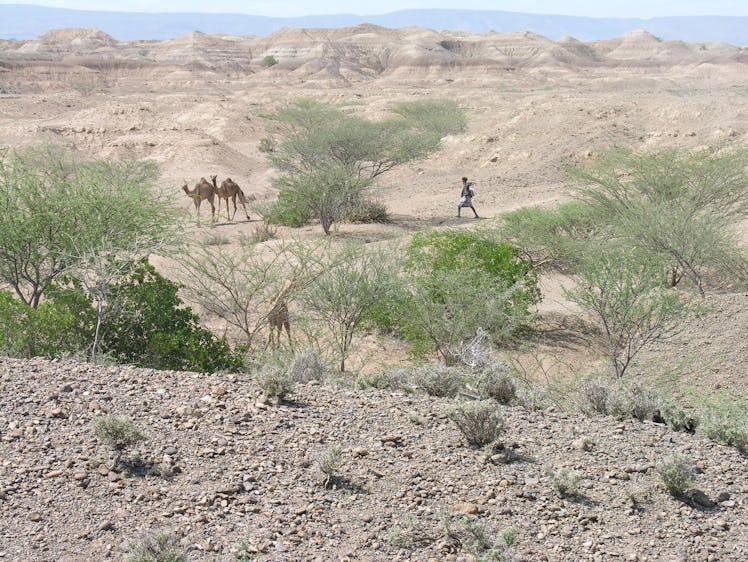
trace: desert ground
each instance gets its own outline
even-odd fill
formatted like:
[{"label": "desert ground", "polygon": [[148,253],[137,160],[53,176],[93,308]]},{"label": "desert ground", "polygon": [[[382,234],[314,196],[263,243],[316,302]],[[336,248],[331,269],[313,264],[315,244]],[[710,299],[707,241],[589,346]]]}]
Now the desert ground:
[{"label": "desert ground", "polygon": [[[291,403],[271,408],[257,402],[257,388],[239,374],[207,375],[4,359],[0,363],[0,560],[56,561],[124,559],[128,542],[158,528],[175,533],[194,560],[232,560],[243,538],[260,560],[473,560],[439,525],[439,511],[472,513],[494,532],[509,526],[518,530],[517,544],[509,553],[516,560],[744,560],[748,558],[748,461],[736,451],[695,435],[675,433],[655,424],[506,408],[507,442],[515,461],[499,464],[466,447],[443,413],[447,402],[390,391],[356,391],[301,384]],[[500,213],[529,205],[552,205],[568,198],[566,168],[611,147],[744,146],[748,143],[748,51],[731,45],[664,42],[641,31],[609,41],[582,43],[569,37],[555,42],[532,34],[470,34],[363,26],[340,30],[282,30],[266,38],[193,34],[171,41],[118,42],[95,30],[58,30],[31,41],[0,41],[0,143],[9,148],[44,142],[60,142],[84,156],[149,158],[161,165],[160,189],[184,209],[194,241],[217,231],[234,243],[261,223],[255,208],[230,223],[222,216],[214,226],[195,224],[192,203],[180,189],[212,174],[232,178],[260,203],[274,199],[274,172],[257,146],[266,133],[262,114],[298,96],[352,104],[375,119],[395,101],[453,99],[466,109],[470,124],[465,134],[445,138],[438,153],[383,176],[376,193],[393,218],[386,225],[337,225],[335,236],[385,243],[427,228],[480,228],[500,221]],[[678,338],[644,351],[644,359],[667,374],[677,367],[683,373],[677,388],[730,389],[746,395],[745,359],[748,355],[748,294],[726,288],[708,291],[709,314],[688,323]],[[574,331],[586,319],[562,295],[570,280],[551,274],[542,277],[541,338],[527,365],[539,358],[557,374],[569,377],[601,359],[593,340]],[[181,470],[170,479],[97,470],[97,446],[88,429],[91,417],[100,412],[127,413],[152,436],[136,453],[151,464],[167,454]],[[699,484],[715,505],[689,506],[656,490],[655,462],[671,452],[690,453],[700,464]],[[337,489],[324,489],[314,471],[314,454],[330,441],[343,445],[345,477]],[[554,495],[543,472],[547,464],[584,472],[581,495],[570,499]],[[391,343],[372,342],[355,367],[368,372],[405,355]],[[476,182],[479,219],[454,217],[462,175]],[[313,239],[323,235],[317,224],[299,229],[279,228],[279,235]],[[634,487],[645,495],[641,509],[629,505]],[[414,540],[399,543],[387,537],[397,529]],[[260,63],[269,54],[279,61],[269,68]],[[168,271],[168,260],[155,261]]]}]

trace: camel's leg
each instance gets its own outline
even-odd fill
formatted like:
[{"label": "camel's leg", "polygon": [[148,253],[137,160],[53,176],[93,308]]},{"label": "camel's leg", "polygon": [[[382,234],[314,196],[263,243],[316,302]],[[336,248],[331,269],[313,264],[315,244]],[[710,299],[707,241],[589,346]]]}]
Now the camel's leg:
[{"label": "camel's leg", "polygon": [[214,202],[214,197],[212,196],[208,198],[211,208],[211,215],[212,223],[216,223],[216,210]]},{"label": "camel's leg", "polygon": [[193,202],[196,209],[197,225],[200,226],[200,200],[198,199],[193,199]]},{"label": "camel's leg", "polygon": [[[236,194],[233,194],[231,198],[233,203],[234,211],[230,220],[234,221],[233,220],[235,216],[237,208],[236,199]],[[228,207],[228,199],[227,201],[227,209]]]},{"label": "camel's leg", "polygon": [[240,199],[240,201],[244,209],[246,217],[248,221],[250,220],[250,216],[248,212],[245,204],[243,200]]},{"label": "camel's leg", "polygon": [[242,190],[241,189],[238,193],[239,200],[243,207],[247,220],[250,221],[250,216],[246,207],[246,200],[247,200]]}]

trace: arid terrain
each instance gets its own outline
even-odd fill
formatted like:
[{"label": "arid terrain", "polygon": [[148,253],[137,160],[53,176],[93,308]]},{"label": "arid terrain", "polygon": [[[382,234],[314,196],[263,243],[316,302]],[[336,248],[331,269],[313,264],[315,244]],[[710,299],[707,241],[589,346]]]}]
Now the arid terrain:
[{"label": "arid terrain", "polygon": [[[748,461],[735,450],[654,424],[507,408],[506,444],[515,454],[507,464],[493,462],[466,446],[444,412],[448,402],[390,391],[354,391],[302,384],[287,405],[257,405],[258,389],[245,375],[194,375],[57,362],[1,360],[0,365],[0,560],[27,561],[122,560],[128,543],[151,530],[175,532],[194,560],[230,561],[240,541],[247,538],[262,560],[472,560],[440,527],[439,512],[471,512],[493,532],[511,526],[519,532],[511,553],[516,560],[748,560]],[[468,132],[444,139],[440,152],[382,177],[378,195],[393,218],[385,225],[339,225],[337,235],[380,242],[431,227],[477,228],[496,222],[502,212],[528,205],[550,205],[566,199],[566,168],[612,146],[640,147],[748,145],[748,49],[728,45],[664,42],[643,32],[589,44],[568,37],[555,42],[533,34],[471,34],[362,26],[335,30],[286,29],[264,38],[193,34],[174,40],[119,42],[95,30],[59,30],[30,41],[0,41],[0,145],[14,147],[43,142],[60,142],[85,156],[149,158],[162,166],[161,189],[189,214],[195,212],[180,186],[213,174],[234,179],[260,203],[274,199],[271,168],[257,146],[266,133],[262,114],[297,96],[351,104],[375,118],[397,100],[454,99],[468,111]],[[748,294],[727,288],[707,294],[710,313],[685,325],[678,338],[645,351],[645,360],[667,372],[683,372],[677,388],[730,389],[746,396],[746,358],[748,354]],[[549,330],[537,352],[559,373],[569,376],[600,359],[597,348],[573,329],[586,319],[562,297],[568,281],[551,274],[542,278],[541,323]],[[107,471],[95,464],[101,451],[90,429],[91,418],[102,411],[131,416],[150,438],[133,452],[146,464],[161,463],[165,453],[179,470],[172,478]],[[690,455],[699,465],[698,485],[715,505],[690,506],[658,490],[655,463],[676,451]],[[313,460],[329,443],[343,447],[339,489],[324,489]],[[233,243],[262,223],[251,207],[252,221],[219,219],[215,227],[190,225],[195,240],[217,230]],[[578,497],[559,498],[548,481],[545,466],[578,470],[585,476]],[[476,181],[479,221],[453,216],[463,174]],[[386,353],[376,343],[359,368],[374,372]],[[278,230],[282,236],[322,237],[319,226]],[[630,505],[634,488],[644,494],[640,509]],[[390,535],[397,531],[414,539],[400,543]],[[271,54],[278,63],[267,68],[261,61]]]}]

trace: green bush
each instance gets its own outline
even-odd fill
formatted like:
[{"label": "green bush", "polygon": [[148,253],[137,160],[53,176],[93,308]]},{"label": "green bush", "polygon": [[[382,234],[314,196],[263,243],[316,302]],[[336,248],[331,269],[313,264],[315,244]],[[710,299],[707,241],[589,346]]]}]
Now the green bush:
[{"label": "green bush", "polygon": [[115,457],[112,465],[116,467],[124,451],[137,443],[146,439],[145,435],[135,427],[134,423],[128,417],[104,416],[98,416],[93,420],[92,425],[93,432],[101,441],[115,452]]},{"label": "green bush", "polygon": [[582,475],[579,472],[565,468],[554,469],[548,465],[545,469],[546,473],[550,480],[553,488],[560,496],[567,496],[576,494],[578,489],[578,482],[582,479]]},{"label": "green bush", "polygon": [[516,287],[510,304],[524,309],[540,301],[541,297],[537,271],[530,262],[519,257],[518,250],[504,243],[497,242],[479,233],[454,231],[434,230],[416,233],[406,251],[406,269],[416,272],[428,274],[433,271],[459,271],[465,275],[467,283],[471,281],[470,272],[479,271],[488,275],[496,288]]},{"label": "green bush", "polygon": [[130,545],[127,562],[186,562],[190,559],[179,547],[178,539],[172,535],[165,533],[156,533]]},{"label": "green bush", "polygon": [[666,423],[668,427],[674,431],[684,431],[693,433],[698,425],[698,419],[691,413],[672,400],[662,399],[659,404],[659,414],[661,419]]},{"label": "green bush", "polygon": [[265,400],[277,403],[282,402],[287,396],[293,392],[293,383],[287,373],[278,368],[270,366],[267,366],[255,375],[255,382],[259,385],[263,392]]},{"label": "green bush", "polygon": [[267,68],[273,66],[278,63],[278,62],[275,56],[271,55],[267,55],[265,56],[264,56],[261,62],[262,66],[263,66]]},{"label": "green bush", "polygon": [[683,455],[676,454],[657,465],[657,471],[660,483],[665,490],[675,497],[680,497],[689,489],[695,485],[695,469],[692,461]]},{"label": "green bush", "polygon": [[476,233],[444,231],[417,233],[405,251],[405,287],[394,293],[392,300],[398,307],[383,307],[374,318],[411,344],[411,353],[419,358],[435,350],[447,364],[459,364],[466,349],[478,336],[484,333],[491,342],[505,341],[515,337],[528,323],[530,305],[539,301],[540,295],[536,271],[528,261],[519,258],[515,249]]},{"label": "green bush", "polygon": [[493,400],[462,402],[455,405],[448,411],[448,416],[456,425],[471,446],[482,447],[490,444],[497,443],[505,425],[504,419],[496,404]]},{"label": "green bush", "polygon": [[463,368],[446,366],[441,364],[432,365],[427,364],[414,368],[411,375],[412,383],[428,395],[436,397],[453,397],[465,388],[465,384],[467,377],[467,373]]},{"label": "green bush", "polygon": [[307,225],[314,217],[312,210],[295,196],[293,192],[280,192],[276,201],[267,208],[264,218],[267,223],[297,228]]},{"label": "green bush", "polygon": [[225,339],[220,339],[199,325],[199,320],[189,307],[182,307],[177,285],[157,273],[151,265],[144,261],[135,267],[130,275],[112,288],[110,301],[116,304],[103,328],[102,350],[120,362],[159,369],[211,372],[239,369],[243,364],[240,351],[233,351]]},{"label": "green bush", "polygon": [[386,206],[381,203],[365,199],[346,211],[344,219],[349,222],[354,223],[388,223],[390,220]]},{"label": "green bush", "polygon": [[62,299],[42,302],[36,309],[15,297],[8,291],[0,291],[0,352],[9,356],[27,358],[38,356],[52,358],[81,353],[85,353],[87,345],[91,340],[91,329],[94,311],[88,307],[88,316],[83,323]]},{"label": "green bush", "polygon": [[742,453],[748,455],[748,409],[742,405],[739,398],[723,395],[706,403],[699,421],[699,431],[711,439],[735,448]]}]

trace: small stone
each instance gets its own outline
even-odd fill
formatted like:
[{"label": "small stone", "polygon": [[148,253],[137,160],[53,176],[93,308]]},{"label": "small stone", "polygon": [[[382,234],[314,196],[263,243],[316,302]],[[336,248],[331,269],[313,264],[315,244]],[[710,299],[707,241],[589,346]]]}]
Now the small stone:
[{"label": "small stone", "polygon": [[167,455],[172,456],[176,455],[178,451],[176,447],[170,446],[165,448],[163,452]]},{"label": "small stone", "polygon": [[100,475],[105,476],[107,476],[110,472],[110,471],[109,467],[104,464],[102,464],[98,466],[97,471]]},{"label": "small stone", "polygon": [[696,488],[693,488],[686,491],[684,495],[686,499],[692,503],[702,507],[710,508],[716,506],[715,502],[710,499],[704,492]]},{"label": "small stone", "polygon": [[81,481],[85,480],[88,476],[87,472],[83,471],[78,471],[80,472],[75,472],[73,475],[73,479],[77,481]]},{"label": "small stone", "polygon": [[39,512],[35,511],[31,511],[27,516],[28,520],[34,522],[38,522],[42,520],[42,516]]},{"label": "small stone", "polygon": [[352,455],[353,457],[357,457],[359,458],[367,456],[369,452],[366,448],[362,447],[355,447],[352,451]]},{"label": "small stone", "polygon": [[588,437],[582,436],[572,442],[572,447],[578,450],[583,451],[591,451],[593,447],[593,443]]},{"label": "small stone", "polygon": [[65,393],[69,393],[73,391],[73,387],[69,384],[65,384],[60,387],[60,392]]},{"label": "small stone", "polygon": [[464,503],[460,503],[453,505],[451,510],[453,514],[473,515],[478,513],[480,509],[478,505],[476,504],[466,502]]},{"label": "small stone", "polygon": [[60,476],[65,473],[64,472],[63,470],[53,470],[48,472],[45,476],[48,478],[55,478]]},{"label": "small stone", "polygon": [[731,498],[731,496],[729,492],[723,491],[718,494],[716,501],[719,503],[725,502]]},{"label": "small stone", "polygon": [[107,520],[99,524],[98,529],[101,531],[108,531],[113,529],[115,524],[111,521]]},{"label": "small stone", "polygon": [[627,466],[623,468],[624,472],[629,473],[645,473],[649,470],[650,466],[642,464],[636,465]]}]

